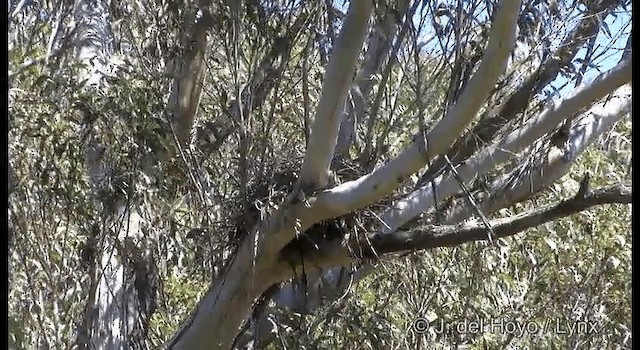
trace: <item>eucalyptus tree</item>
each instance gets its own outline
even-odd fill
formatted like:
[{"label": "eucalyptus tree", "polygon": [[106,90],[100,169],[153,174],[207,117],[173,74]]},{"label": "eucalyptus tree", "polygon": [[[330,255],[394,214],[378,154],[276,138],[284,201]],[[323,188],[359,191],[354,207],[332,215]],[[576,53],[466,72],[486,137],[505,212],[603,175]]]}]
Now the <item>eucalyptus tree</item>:
[{"label": "eucalyptus tree", "polygon": [[[172,349],[264,347],[277,336],[278,307],[311,313],[381,266],[381,261],[417,251],[481,241],[488,247],[498,247],[510,236],[600,205],[631,203],[631,186],[625,182],[594,188],[586,175],[574,195],[530,211],[504,216],[502,211],[548,190],[572,169],[579,157],[631,111],[631,37],[626,26],[613,36],[607,20],[611,16],[629,17],[631,3],[607,0],[562,2],[504,0],[439,3],[406,0],[395,2],[361,0],[348,2],[248,1],[145,2],[120,3],[97,0],[78,0],[73,3],[10,3],[10,222],[12,233],[12,311],[26,304],[39,306],[35,321],[12,317],[14,345],[75,343],[84,348],[143,348],[163,344]],[[173,310],[184,308],[172,288],[180,277],[208,286],[173,336],[153,333],[159,307],[169,319]],[[610,56],[625,34],[630,38],[617,56],[598,70],[599,56]],[[22,323],[37,331],[30,335],[17,332]],[[52,295],[37,290],[47,284],[56,287]],[[609,35],[605,45],[596,42],[600,32]],[[74,323],[76,327],[52,327],[52,323]],[[29,289],[31,302],[16,293]]]}]

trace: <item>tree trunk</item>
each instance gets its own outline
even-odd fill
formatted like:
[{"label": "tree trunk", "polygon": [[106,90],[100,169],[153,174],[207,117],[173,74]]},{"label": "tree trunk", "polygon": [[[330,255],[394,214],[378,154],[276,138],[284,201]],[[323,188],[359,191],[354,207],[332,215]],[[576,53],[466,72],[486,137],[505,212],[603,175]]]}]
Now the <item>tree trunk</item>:
[{"label": "tree trunk", "polygon": [[[94,198],[102,212],[99,221],[94,226],[99,231],[93,233],[89,243],[93,248],[98,248],[100,256],[89,262],[91,292],[87,304],[83,329],[79,331],[78,342],[82,347],[104,349],[145,348],[147,327],[151,316],[155,309],[155,295],[157,286],[149,259],[142,251],[136,248],[131,239],[139,235],[140,217],[126,202],[121,188],[113,190],[110,185],[119,186],[116,177],[117,169],[113,169],[109,161],[108,150],[97,143],[92,124],[85,124],[82,137],[85,141],[85,157],[87,169],[94,191]],[[84,83],[86,95],[105,88],[102,77],[109,68],[108,60],[111,53],[111,41],[112,37],[108,7],[104,1],[78,0],[75,5],[75,19],[80,24],[76,40],[76,59],[85,65],[83,73],[80,78]]]},{"label": "tree trunk", "polygon": [[283,272],[276,269],[272,260],[258,259],[254,265],[253,252],[253,239],[245,239],[227,269],[213,284],[201,300],[190,318],[179,333],[170,341],[168,348],[173,349],[230,349],[243,321],[248,318],[255,300],[267,290],[270,286],[283,278]]}]

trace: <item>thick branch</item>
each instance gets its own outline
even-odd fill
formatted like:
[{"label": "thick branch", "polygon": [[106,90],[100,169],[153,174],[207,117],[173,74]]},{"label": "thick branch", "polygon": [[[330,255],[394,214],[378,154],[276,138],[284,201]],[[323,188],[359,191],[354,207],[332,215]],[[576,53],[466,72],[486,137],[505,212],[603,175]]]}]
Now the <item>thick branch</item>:
[{"label": "thick branch", "polygon": [[498,78],[505,70],[508,57],[515,43],[516,21],[519,13],[520,1],[505,1],[499,3],[499,7],[494,13],[493,24],[487,49],[478,69],[469,81],[455,105],[449,110],[442,121],[435,126],[428,136],[429,145],[422,145],[427,148],[427,156],[430,158],[448,149],[458,136],[473,119],[475,115],[488,96]]},{"label": "thick branch", "polygon": [[[487,192],[489,196],[479,203],[481,209],[484,214],[492,213],[526,199],[553,184],[568,172],[575,160],[599,137],[612,127],[612,125],[630,113],[631,101],[630,96],[624,96],[626,100],[617,108],[609,108],[603,111],[592,110],[576,124],[570,130],[566,146],[561,150],[553,146],[549,152],[543,155],[546,159],[539,166],[528,164],[524,164],[511,172],[501,177],[492,184]],[[463,221],[473,215],[475,211],[466,199],[462,205],[454,208],[447,222],[451,224]]]},{"label": "thick branch", "polygon": [[[371,173],[360,178],[322,192],[318,197],[312,199],[309,207],[298,207],[298,217],[302,223],[302,228],[307,228],[314,223],[332,217],[338,216],[373,203],[390,194],[412,174],[416,172],[426,164],[430,158],[438,154],[443,154],[468,123],[469,123],[488,94],[488,86],[492,86],[504,69],[509,53],[514,45],[516,26],[516,20],[520,2],[511,0],[503,0],[496,13],[490,41],[482,64],[469,83],[457,103],[437,125],[428,133],[429,149],[425,148],[425,138],[419,137],[397,157]],[[285,245],[291,237],[284,237]]]},{"label": "thick branch", "polygon": [[[336,266],[349,266],[353,261],[353,252],[358,252],[360,258],[365,257],[376,259],[387,254],[436,248],[441,247],[451,247],[474,241],[488,240],[488,227],[481,221],[457,225],[427,225],[406,231],[396,231],[391,234],[370,234],[365,238],[357,238],[346,246],[333,244],[319,245],[319,249],[315,249],[304,253],[304,264],[308,266],[314,266],[318,268],[326,268]],[[606,187],[595,190],[586,189],[578,192],[574,197],[552,205],[511,217],[493,220],[489,222],[497,238],[503,238],[517,234],[527,229],[534,227],[575,214],[595,206],[609,204],[630,204],[632,199],[632,189],[630,185],[620,184]],[[287,266],[288,262],[282,261],[282,267]]]},{"label": "thick branch", "polygon": [[300,183],[302,188],[315,189],[324,186],[328,179],[328,171],[337,140],[340,118],[345,102],[347,93],[351,85],[357,61],[366,33],[370,15],[373,8],[373,0],[363,0],[359,1],[352,1],[336,46],[333,52],[327,69],[326,76],[322,89],[322,94],[316,110],[315,119],[309,143],[301,172]]},{"label": "thick branch", "polygon": [[[526,108],[532,96],[538,93],[557,77],[562,67],[568,65],[575,57],[579,50],[589,38],[597,34],[599,27],[599,22],[596,15],[604,11],[607,13],[617,6],[617,0],[606,0],[591,8],[586,12],[580,22],[572,32],[563,42],[554,53],[549,56],[538,70],[518,87],[509,97],[497,114],[482,119],[471,131],[461,138],[452,146],[447,155],[452,164],[457,165],[477,151],[480,145],[490,142],[498,131]],[[446,166],[447,162],[444,157],[437,157],[422,176],[416,185],[416,189],[429,181]]]},{"label": "thick branch", "polygon": [[[571,128],[570,134],[564,152],[554,147],[548,156],[551,160],[540,167],[524,171],[519,168],[496,182],[489,191],[492,195],[481,203],[481,209],[486,215],[525,199],[550,185],[566,173],[577,156],[581,153],[616,122],[626,115],[630,110],[630,88],[627,84],[622,90],[623,100],[618,106],[607,104],[607,109],[595,108]],[[471,236],[480,239],[486,238],[485,226],[481,225],[473,229],[463,230],[458,237],[457,226],[445,226],[445,228],[436,228],[423,234],[432,245],[426,248],[441,246],[446,242],[458,242]],[[348,266],[352,260],[342,252],[334,256],[330,253],[337,248],[333,245],[312,253],[306,264],[317,264],[324,267],[335,266]],[[465,199],[464,206],[456,211],[453,217],[448,219],[447,223],[455,223],[470,217],[475,211]],[[411,233],[397,231],[389,235],[396,236],[391,242],[396,245],[407,244],[405,236]],[[367,242],[363,241],[357,244],[361,247],[369,247]],[[388,251],[383,248],[378,247],[377,253],[381,254]],[[494,225],[500,223],[504,225],[504,221],[494,221]],[[360,276],[368,274],[362,271]],[[371,235],[370,240],[377,236]],[[367,253],[372,253],[370,247]],[[386,242],[386,238],[381,238]]]},{"label": "thick branch", "polygon": [[[631,80],[631,61],[628,60],[596,78],[591,84],[586,85],[579,89],[571,96],[551,106],[536,117],[531,119],[521,127],[513,131],[492,146],[488,147],[458,167],[457,172],[460,178],[441,176],[435,180],[433,186],[427,185],[413,192],[405,198],[395,204],[393,208],[383,214],[382,218],[387,225],[381,232],[391,232],[423,212],[431,208],[436,204],[435,200],[442,201],[460,190],[459,180],[465,183],[471,182],[478,174],[485,173],[511,158],[511,156],[525,148],[544,135],[553,131],[555,127],[565,120],[572,118],[578,113],[617,88]],[[433,191],[434,187],[436,190],[435,199]]]},{"label": "thick branch", "polygon": [[[482,222],[455,226],[427,226],[407,231],[400,231],[387,235],[376,235],[370,238],[371,243],[360,241],[358,244],[361,249],[373,256],[372,248],[378,255],[388,253],[411,250],[428,249],[438,247],[454,246],[473,241],[486,240],[488,236],[487,228]],[[514,235],[527,229],[577,213],[594,206],[606,204],[631,204],[632,192],[631,186],[618,185],[607,187],[581,194],[555,205],[548,206],[538,210],[503,219],[493,220],[490,223],[496,237],[501,238]]]},{"label": "thick branch", "polygon": [[[604,110],[595,108],[572,127],[564,152],[554,147],[550,153],[546,155],[550,160],[541,166],[527,171],[519,168],[496,181],[489,191],[491,195],[480,204],[482,211],[486,214],[492,213],[500,209],[514,204],[527,198],[555,182],[566,173],[575,159],[579,155],[616,122],[626,115],[630,110],[631,102],[629,98],[631,89],[625,85],[626,90],[629,95],[621,97],[625,99],[621,105]],[[456,209],[453,216],[447,219],[447,224],[454,224],[470,217],[476,211],[464,199],[464,205]],[[320,259],[319,263],[323,266],[342,265],[347,266],[350,260],[345,256],[340,255],[333,257],[326,253],[321,258],[317,256],[312,259]],[[329,247],[326,251],[330,251],[336,247]],[[390,235],[404,234],[395,232]],[[329,263],[322,259],[328,259]],[[320,253],[312,253],[316,255]]]},{"label": "thick branch", "polygon": [[[393,56],[402,41],[411,21],[411,17],[420,3],[416,1],[412,8],[408,9],[410,0],[398,1],[396,12],[385,6],[382,16],[377,16],[374,27],[368,39],[367,50],[362,64],[349,93],[348,104],[340,119],[340,125],[336,149],[336,153],[344,157],[348,157],[349,148],[355,140],[356,123],[362,121],[366,107],[366,98],[374,84],[373,75],[380,70],[390,53],[391,47],[391,39],[395,37],[397,29],[398,14],[406,14],[401,31],[396,39]],[[288,308],[300,313],[312,312],[319,301],[314,298],[327,297],[342,292],[349,284],[351,272],[341,267],[337,267],[316,278],[311,278],[310,273],[305,269],[307,285],[303,288],[299,288],[298,284],[304,281],[295,280],[282,284],[273,298],[276,302],[278,308]],[[253,342],[261,347],[275,339],[270,327],[263,326],[269,324],[268,317],[272,317],[273,308],[267,307],[256,318],[260,320],[252,323]],[[333,279],[327,283],[325,279],[340,275],[337,281]],[[243,337],[244,343],[250,341],[251,337]],[[387,64],[391,66],[396,60],[392,60]]]},{"label": "thick branch", "polygon": [[[255,271],[252,267],[252,260],[253,240],[245,239],[232,262],[221,278],[216,279],[206,294],[200,301],[187,323],[170,341],[167,347],[169,349],[186,349],[190,350],[203,349],[229,349],[242,323],[249,315],[254,301],[271,285],[280,280],[280,276],[275,276],[269,269],[269,264],[255,263]],[[267,268],[258,270],[259,266]]]}]

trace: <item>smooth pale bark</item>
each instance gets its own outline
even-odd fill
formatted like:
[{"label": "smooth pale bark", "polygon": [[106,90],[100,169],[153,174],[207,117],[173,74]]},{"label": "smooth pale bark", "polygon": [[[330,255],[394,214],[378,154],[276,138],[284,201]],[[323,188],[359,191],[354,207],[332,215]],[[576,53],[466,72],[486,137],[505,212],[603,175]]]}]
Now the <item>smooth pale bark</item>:
[{"label": "smooth pale bark", "polygon": [[201,300],[190,318],[168,344],[170,349],[229,349],[239,331],[243,321],[249,316],[255,301],[261,295],[273,284],[293,277],[291,266],[281,261],[281,249],[295,237],[296,233],[307,229],[315,222],[313,213],[309,211],[310,207],[294,196],[290,196],[277,212],[259,224],[243,241],[224,273],[217,277],[212,286]]},{"label": "smooth pale bark", "polygon": [[[491,213],[520,201],[550,185],[565,174],[577,157],[616,122],[629,113],[631,108],[630,87],[626,85],[617,91],[616,95],[620,100],[611,100],[603,107],[599,105],[592,108],[573,126],[564,152],[555,147],[549,156],[551,161],[541,167],[532,170],[533,174],[521,173],[514,184],[505,180],[497,181],[490,193],[497,193],[479,205],[485,214]],[[473,240],[485,239],[486,235],[486,227],[482,224],[473,224],[464,230],[454,225],[474,214],[476,210],[467,203],[456,212],[455,216],[448,219],[443,226],[416,230],[412,232],[396,231],[387,234],[395,238],[381,238],[380,243],[374,244],[376,254],[391,253],[401,250],[415,250],[459,244]],[[345,247],[340,247],[335,251],[333,247],[321,254],[312,252],[306,264],[315,264],[337,270],[337,266],[350,266],[352,255],[341,250]],[[351,246],[351,252],[359,249],[373,253],[367,245],[381,235],[373,233],[368,239]],[[513,223],[508,230],[498,234],[506,236],[517,233],[517,229],[524,227]],[[356,283],[369,273],[365,270],[356,272],[352,283]],[[510,220],[506,219],[491,222],[497,225],[503,225]],[[565,211],[563,215],[569,215],[578,211],[573,209],[569,212]],[[514,178],[514,174],[509,174],[502,179]],[[364,264],[365,269],[371,270],[371,264]],[[528,220],[529,224],[535,223],[535,220]],[[415,239],[410,237],[416,235]],[[414,242],[415,246],[410,246]]]},{"label": "smooth pale bark", "polygon": [[[464,122],[470,122],[482,102],[482,94],[486,98],[488,93],[487,85],[493,85],[504,68],[515,39],[516,19],[520,1],[503,0],[497,10],[487,53],[479,69],[468,84],[466,88],[479,89],[477,95],[466,90],[456,104],[445,117],[429,134],[429,139],[438,139],[434,146],[429,141],[429,153],[425,155],[425,140],[419,137],[396,158],[371,173],[360,178],[321,192],[316,196],[305,200],[304,203],[293,203],[283,206],[279,212],[275,222],[297,220],[298,230],[305,230],[317,222],[342,215],[374,203],[385,196],[389,195],[403,183],[405,179],[425,165],[431,156],[444,153],[466,125]],[[279,230],[276,234],[270,235],[264,243],[270,247],[266,251],[277,251],[293,239],[295,231],[289,230]]]},{"label": "smooth pale bark", "polygon": [[[303,231],[316,222],[343,214],[372,203],[396,189],[408,175],[418,170],[434,155],[444,153],[461,131],[473,118],[504,68],[515,39],[516,20],[520,1],[503,1],[497,11],[487,52],[479,70],[470,81],[458,102],[447,115],[428,135],[430,141],[439,136],[434,142],[429,142],[429,151],[426,155],[424,139],[419,138],[404,152],[385,166],[362,178],[322,192],[317,197],[295,202],[293,198],[278,211],[260,231],[261,253],[255,260],[254,266],[250,247],[245,243],[225,276],[229,277],[231,282],[224,282],[224,277],[219,280],[203,300],[189,324],[173,344],[178,348],[188,348],[199,345],[206,346],[197,339],[216,339],[216,347],[231,343],[230,336],[234,337],[244,317],[248,315],[254,300],[273,282],[278,280],[277,275],[289,269],[288,262],[270,262],[268,258],[287,244],[295,235],[296,230]],[[324,256],[323,259],[336,263],[341,257]],[[248,273],[253,266],[259,272],[254,275]],[[347,264],[351,262],[350,257],[343,257],[342,262]],[[214,328],[215,324],[223,328]]]},{"label": "smooth pale bark", "polygon": [[[341,265],[347,266],[353,262],[352,251],[358,251],[361,258],[377,259],[382,256],[396,253],[429,249],[440,247],[451,247],[474,241],[488,240],[488,228],[483,222],[471,222],[456,225],[427,225],[404,231],[397,231],[392,234],[379,234],[371,235],[365,239],[361,238],[354,239],[349,245],[334,246],[322,252],[314,250],[305,255],[304,264],[324,268]],[[632,187],[627,184],[620,184],[592,190],[587,186],[582,186],[575,196],[559,203],[514,216],[488,221],[498,239],[517,234],[525,230],[578,213],[589,208],[606,204],[630,204],[632,200]]]},{"label": "smooth pale bark", "polygon": [[[504,105],[500,107],[497,113],[491,114],[479,121],[477,125],[463,137],[457,140],[447,154],[451,163],[457,165],[472,155],[485,143],[490,143],[498,131],[526,109],[532,97],[539,93],[558,76],[563,66],[570,64],[584,44],[592,37],[597,35],[600,25],[599,16],[605,16],[617,6],[617,0],[605,0],[588,9],[576,27],[558,47],[555,52],[551,53],[537,71],[522,83],[507,99]],[[448,164],[442,155],[433,161],[414,187],[418,188],[430,181]]]},{"label": "smooth pale bark", "polygon": [[[297,221],[296,209],[303,206],[298,202],[293,204],[294,198],[290,198],[289,203],[285,205],[266,222],[262,222],[254,235],[258,235],[260,244],[259,254],[255,255],[254,239],[245,239],[226,272],[218,278],[199,304],[190,320],[169,344],[172,349],[229,349],[243,321],[248,317],[254,302],[270,285],[285,278],[277,274],[281,271],[270,270],[276,260],[278,251],[295,236]],[[366,31],[370,13],[373,5],[371,0],[352,3],[340,36],[338,46],[333,54],[323,89],[323,95],[316,112],[316,118],[308,150],[302,170],[300,182],[302,186],[314,188],[323,185],[336,141],[339,115],[354,72],[356,62]]]},{"label": "smooth pale bark", "polygon": [[488,46],[478,69],[469,81],[455,105],[448,111],[442,121],[437,124],[427,135],[428,145],[424,144],[425,140],[420,138],[417,143],[423,142],[420,147],[425,149],[428,160],[436,155],[444,153],[452,144],[464,129],[474,118],[477,112],[485,101],[498,78],[505,70],[508,58],[515,44],[516,26],[521,1],[501,1],[495,11]]},{"label": "smooth pale bark", "polygon": [[[354,80],[350,93],[347,106],[340,119],[341,120],[336,148],[336,153],[344,157],[348,157],[349,149],[356,137],[356,125],[361,122],[364,117],[366,99],[373,85],[373,75],[378,72],[382,64],[388,55],[390,48],[389,41],[395,36],[396,28],[394,14],[390,11],[383,18],[377,17],[374,25],[367,41],[367,50],[362,64]],[[408,1],[401,1],[398,5],[398,13],[405,13],[408,5]],[[384,3],[380,5],[384,8]]]},{"label": "smooth pale bark", "polygon": [[[313,224],[326,219],[339,216],[373,203],[383,197],[392,193],[409,175],[415,173],[430,160],[425,153],[424,139],[419,137],[403,152],[384,166],[358,179],[321,192],[315,197],[309,198],[302,203],[293,201],[282,206],[271,221],[276,228],[265,233],[264,252],[276,252],[293,239],[295,235],[295,230],[292,225],[295,220],[297,229],[302,231],[307,229]],[[488,94],[488,86],[492,87],[505,68],[509,54],[515,42],[516,20],[518,16],[520,1],[503,0],[496,11],[490,39],[486,54],[478,70],[471,79],[458,102],[434,128],[429,134],[429,139],[438,139],[434,142],[429,142],[429,156],[444,152],[462,130],[471,120]]]},{"label": "smooth pale bark", "polygon": [[[395,42],[388,62],[383,72],[382,72],[380,81],[368,115],[366,119],[366,126],[363,125],[365,131],[364,140],[364,147],[358,158],[360,164],[366,171],[370,171],[375,164],[371,162],[377,158],[376,155],[378,144],[374,145],[374,127],[378,118],[381,104],[382,104],[385,88],[391,76],[392,71],[398,60],[398,53],[401,47],[404,37],[409,29],[409,25],[413,20],[413,16],[420,2],[416,1],[410,11],[407,13],[403,27],[398,37]],[[397,76],[399,84],[402,80],[401,76]],[[376,135],[379,141],[383,135]],[[399,74],[402,75],[402,70]]]},{"label": "smooth pale bark", "polygon": [[[488,191],[489,196],[480,202],[479,206],[484,214],[492,213],[526,199],[552,185],[569,171],[574,161],[600,136],[609,130],[618,121],[629,114],[631,107],[630,87],[626,85],[619,89],[616,95],[625,94],[624,90],[629,90],[628,96],[618,97],[625,99],[621,101],[613,100],[605,105],[605,109],[601,106],[596,106],[588,111],[570,130],[569,138],[564,149],[552,148],[546,156],[547,160],[539,166],[531,169],[523,169],[519,167],[510,173],[501,177],[493,183]],[[454,224],[470,218],[477,211],[465,199],[463,204],[453,209],[450,217],[446,219],[445,224]]]},{"label": "smooth pale bark", "polygon": [[358,57],[364,41],[373,4],[372,0],[351,1],[348,12],[336,45],[330,59],[322,89],[322,94],[315,113],[315,118],[300,177],[301,188],[312,190],[322,187],[328,182],[328,172],[336,144],[340,120],[345,103],[347,94],[352,82]]},{"label": "smooth pale bark", "polygon": [[[143,265],[137,270],[134,266],[122,264],[122,261],[142,261],[143,257],[140,251],[125,248],[123,242],[138,235],[140,227],[140,216],[121,205],[119,213],[108,219],[110,224],[109,229],[118,233],[116,237],[106,236],[102,248],[102,255],[98,264],[97,272],[100,277],[95,291],[95,304],[98,314],[93,318],[90,345],[96,348],[102,349],[129,348],[146,344],[147,329],[148,323],[155,306],[146,304],[146,300],[153,300],[154,296],[143,295],[138,288],[140,283],[145,283],[144,288],[149,288],[149,293],[155,293],[156,285],[146,283],[150,273]],[[145,300],[145,306],[140,302]]]},{"label": "smooth pale bark", "polygon": [[[491,213],[520,201],[550,185],[566,173],[575,159],[601,135],[617,121],[626,115],[630,110],[631,103],[630,96],[630,87],[626,85],[616,91],[615,97],[619,100],[613,99],[606,104],[604,109],[599,105],[595,106],[588,111],[585,116],[572,127],[566,149],[562,151],[556,148],[549,156],[549,162],[538,168],[533,169],[531,174],[520,172],[519,179],[514,183],[504,180],[496,182],[489,192],[496,194],[480,204],[482,211],[486,214]],[[469,217],[476,212],[466,200],[464,206],[456,211],[454,215],[446,220],[446,224],[455,224]],[[345,256],[335,256],[325,261],[320,258],[313,263],[322,263],[322,266],[328,266],[332,264],[348,266],[349,259]],[[396,231],[402,222],[387,222],[388,227],[384,227],[382,231],[391,229],[395,231],[390,235],[403,234]],[[515,175],[509,174],[501,179],[512,179]],[[515,172],[519,172],[517,168]],[[443,238],[443,242],[447,240]]]},{"label": "smooth pale bark", "polygon": [[[271,285],[287,278],[277,274],[283,271],[271,269],[278,250],[277,245],[264,245],[267,235],[293,237],[295,233],[294,222],[287,205],[283,205],[281,210],[268,220],[260,223],[257,227],[257,232],[253,232],[245,239],[226,270],[214,282],[209,290],[201,300],[189,319],[173,337],[167,347],[174,349],[228,349],[239,331],[241,324],[248,316],[256,299]],[[263,102],[283,72],[287,64],[287,58],[293,45],[293,41],[306,21],[306,15],[300,15],[292,26],[288,28],[285,40],[276,40],[260,64],[259,73],[251,79],[251,84],[243,90],[240,101],[231,102],[230,113],[234,116],[246,113]],[[235,124],[231,124],[229,128],[223,131],[216,143],[218,147],[233,130]],[[260,254],[256,255],[256,243],[261,245]],[[259,235],[257,242],[254,235]],[[241,113],[240,108],[244,109]]]},{"label": "smooth pale bark", "polygon": [[[397,157],[371,173],[360,178],[321,192],[317,197],[311,199],[308,207],[298,209],[303,228],[308,226],[308,222],[316,222],[341,215],[374,203],[384,197],[391,194],[411,175],[427,164],[434,155],[443,154],[463,130],[472,120],[506,65],[509,54],[515,42],[516,23],[520,1],[504,0],[500,4],[494,16],[495,20],[491,30],[491,36],[485,56],[478,70],[471,79],[458,101],[438,124],[424,137],[419,136]],[[428,138],[428,149],[425,147]]]},{"label": "smooth pale bark", "polygon": [[366,58],[363,63],[361,69],[358,73],[356,79],[358,87],[365,97],[371,90],[374,82],[372,78],[375,73],[380,72],[383,64],[387,59],[391,48],[391,41],[394,38],[398,28],[397,21],[398,21],[397,14],[403,14],[407,13],[410,0],[398,0],[396,5],[398,10],[392,11],[389,7],[385,7],[384,4],[380,4],[380,10],[387,11],[386,15],[377,22],[368,42]]},{"label": "smooth pale bark", "polygon": [[84,81],[86,88],[98,86],[107,67],[107,62],[112,50],[109,44],[111,37],[110,19],[108,9],[108,5],[102,1],[79,0],[75,2],[74,15],[79,28],[75,38],[75,48],[76,60],[84,65],[84,68],[80,75],[80,81]]},{"label": "smooth pale bark", "polygon": [[[565,120],[573,117],[582,110],[631,80],[631,60],[627,59],[606,73],[599,76],[590,84],[585,85],[578,89],[574,94],[551,106],[536,117],[531,119],[521,127],[511,132],[495,144],[483,150],[474,157],[469,159],[456,169],[460,180],[467,184],[477,176],[487,172],[508,160],[515,154],[531,144],[537,139],[550,132]],[[386,223],[381,232],[386,233],[391,232],[435,205],[435,200],[442,201],[460,190],[459,180],[453,176],[441,176],[434,181],[433,186],[428,184],[410,194],[382,215],[382,220]],[[435,198],[433,191],[434,187],[436,191]]]},{"label": "smooth pale bark", "polygon": [[[294,277],[294,271],[288,263],[282,261],[281,248],[295,237],[296,231],[304,230],[310,226],[309,222],[313,223],[313,216],[307,211],[308,207],[299,202],[294,198],[290,198],[274,215],[264,221],[244,240],[225,271],[214,282],[209,290],[201,300],[190,318],[169,343],[168,347],[172,349],[229,349],[239,331],[243,321],[249,316],[255,301],[261,295],[273,284]],[[298,213],[307,215],[303,224]]]}]

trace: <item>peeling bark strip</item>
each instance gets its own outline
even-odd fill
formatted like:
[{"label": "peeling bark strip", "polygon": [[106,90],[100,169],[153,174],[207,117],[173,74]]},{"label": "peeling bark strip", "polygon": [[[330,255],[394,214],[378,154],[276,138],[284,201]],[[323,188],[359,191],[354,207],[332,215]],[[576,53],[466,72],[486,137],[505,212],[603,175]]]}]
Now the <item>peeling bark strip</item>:
[{"label": "peeling bark strip", "polygon": [[347,94],[352,82],[358,57],[366,35],[369,20],[373,7],[373,0],[351,1],[348,12],[336,45],[330,59],[322,89],[322,94],[316,110],[314,123],[309,143],[303,164],[300,177],[301,188],[311,190],[325,186],[328,180],[328,172],[330,164],[337,141],[340,119],[345,103]]}]

